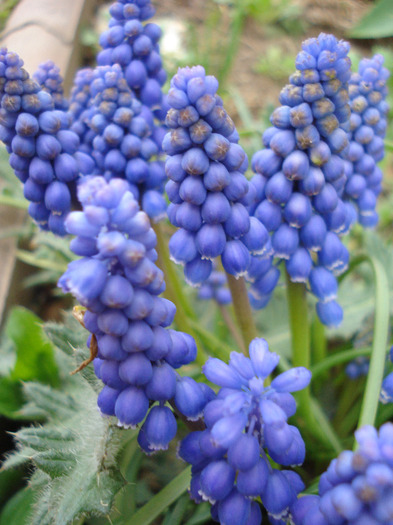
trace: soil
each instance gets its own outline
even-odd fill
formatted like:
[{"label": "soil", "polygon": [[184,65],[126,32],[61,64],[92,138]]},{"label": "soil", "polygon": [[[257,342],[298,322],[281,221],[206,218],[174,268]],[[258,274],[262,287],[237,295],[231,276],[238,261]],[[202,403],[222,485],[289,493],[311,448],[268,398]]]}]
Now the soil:
[{"label": "soil", "polygon": [[[334,33],[338,38],[345,38],[346,32],[358,22],[370,7],[370,2],[363,0],[293,0],[289,2],[288,17],[282,23],[274,24],[249,16],[245,22],[227,84],[238,89],[252,113],[259,113],[270,104],[277,105],[279,93],[286,81],[254,71],[258,60],[268,52],[272,45],[281,50],[283,56],[293,57],[293,70],[296,55],[300,48],[302,41],[309,37],[318,35],[321,31]],[[218,45],[228,38],[230,27],[230,12],[227,3],[199,0],[166,0],[157,4],[157,17],[168,17],[193,25],[202,37],[206,37],[206,23],[216,9],[220,10],[220,24],[215,27],[214,40]],[[367,43],[361,47],[362,54],[367,54]],[[291,13],[298,13],[297,18],[291,18]],[[356,48],[360,45],[355,42],[351,44]],[[228,106],[228,110],[232,113],[235,109]]]}]

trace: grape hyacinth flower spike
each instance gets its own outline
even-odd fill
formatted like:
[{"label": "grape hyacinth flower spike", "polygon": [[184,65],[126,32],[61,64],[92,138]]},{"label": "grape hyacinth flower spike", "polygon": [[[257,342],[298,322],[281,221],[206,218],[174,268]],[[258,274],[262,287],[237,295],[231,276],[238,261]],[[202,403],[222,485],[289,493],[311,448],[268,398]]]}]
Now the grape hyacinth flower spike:
[{"label": "grape hyacinth flower spike", "polygon": [[291,470],[279,470],[271,465],[267,455],[278,464],[285,467],[303,464],[305,454],[305,445],[297,428],[286,421],[296,412],[296,403],[291,393],[306,388],[311,378],[311,373],[303,367],[293,368],[277,376],[270,384],[265,386],[265,381],[279,363],[279,356],[269,351],[266,340],[255,338],[249,346],[250,359],[237,352],[231,352],[229,365],[216,358],[210,358],[202,369],[208,380],[220,387],[216,398],[207,403],[204,410],[206,430],[190,433],[179,445],[179,457],[192,464],[192,476],[189,495],[198,503],[205,499],[212,503],[212,518],[226,525],[245,525],[250,523],[257,525],[261,523],[261,511],[255,499],[259,497],[271,518],[277,520],[285,519],[288,515],[288,510],[304,486],[299,476]]},{"label": "grape hyacinth flower spike", "polygon": [[[140,115],[148,125],[149,139],[154,142],[156,147],[149,171],[145,180],[147,191],[143,192],[142,207],[153,221],[157,222],[166,216],[166,203],[163,196],[165,176],[164,163],[162,157],[162,142],[167,129],[163,122],[167,111],[166,97],[162,91],[162,87],[166,81],[167,77],[160,54],[159,41],[162,35],[162,30],[158,25],[152,22],[147,22],[155,13],[155,9],[149,0],[127,0],[113,3],[109,9],[111,16],[108,29],[101,34],[99,41],[103,49],[97,56],[97,65],[102,66],[108,66],[116,64],[120,66],[127,84],[134,94],[136,99],[142,103]],[[153,154],[151,148],[147,152],[150,158]]]},{"label": "grape hyacinth flower spike", "polygon": [[78,153],[79,137],[69,130],[70,122],[69,116],[65,111],[54,109],[55,105],[51,94],[40,87],[38,83],[30,78],[23,66],[23,62],[16,53],[10,52],[3,48],[0,52],[0,78],[1,82],[0,95],[1,104],[0,117],[0,140],[5,143],[7,150],[10,154],[10,164],[19,180],[24,184],[24,197],[30,201],[28,212],[42,230],[49,230],[58,235],[65,235],[64,220],[71,207],[71,201],[76,181],[80,173],[86,173],[87,169]]},{"label": "grape hyacinth flower spike", "polygon": [[345,450],[335,459],[331,462],[326,472],[322,474],[319,483],[319,495],[311,496],[307,495],[299,498],[291,509],[293,525],[390,525],[393,521],[393,424],[389,422],[382,425],[378,432],[374,427],[368,425],[361,428],[355,432],[357,447],[355,451]]},{"label": "grape hyacinth flower spike", "polygon": [[[336,301],[337,289],[336,277],[346,269],[348,262],[348,251],[339,238],[348,231],[354,220],[354,207],[342,199],[343,191],[347,178],[344,159],[348,150],[348,134],[350,113],[348,87],[350,75],[349,44],[338,40],[333,35],[321,34],[317,37],[305,41],[296,59],[296,71],[281,92],[279,99],[282,105],[275,109],[270,118],[272,126],[265,131],[262,138],[265,149],[261,150],[253,156],[252,165],[260,198],[251,203],[249,210],[270,232],[273,255],[278,261],[284,260],[289,278],[293,283],[308,283],[311,291],[318,299],[317,312],[322,323],[329,326],[339,324],[342,319],[342,310]],[[258,279],[251,285],[251,293],[260,303],[254,301],[256,307],[265,305],[265,280]]]},{"label": "grape hyacinth flower spike", "polygon": [[190,335],[167,328],[173,321],[176,309],[173,303],[159,296],[165,288],[163,272],[156,266],[156,237],[147,215],[140,210],[127,181],[115,178],[107,181],[101,176],[87,176],[78,184],[78,198],[84,210],[70,213],[66,221],[67,232],[76,236],[71,242],[71,250],[81,258],[70,263],[58,284],[64,292],[71,292],[86,310],[83,319],[84,326],[91,334],[88,343],[94,358],[95,349],[94,368],[97,376],[105,384],[98,397],[98,405],[103,415],[116,417],[120,426],[133,428],[144,422],[139,431],[138,441],[143,450],[148,453],[167,448],[176,433],[176,418],[166,402],[173,399],[175,409],[188,420],[198,420],[207,400],[214,394],[209,388],[177,373],[176,369],[195,360],[197,350],[195,342]]},{"label": "grape hyacinth flower spike", "polygon": [[382,171],[376,164],[384,158],[384,141],[387,125],[386,119],[389,109],[386,99],[387,93],[387,83],[390,73],[383,65],[384,59],[382,55],[377,54],[370,59],[364,59],[360,62],[358,74],[353,72],[349,84],[350,105],[351,109],[350,132],[350,143],[346,165],[348,176],[344,191],[343,199],[352,203],[356,206],[358,222],[365,227],[375,227],[378,221],[378,215],[375,209],[378,197],[381,192]]},{"label": "grape hyacinth flower spike", "polygon": [[69,104],[67,100],[64,96],[63,79],[60,73],[60,69],[54,62],[50,60],[40,64],[37,70],[33,75],[33,79],[46,91],[52,96],[55,109],[68,110]]},{"label": "grape hyacinth flower spike", "polygon": [[179,228],[172,237],[169,245],[171,257],[175,262],[184,265],[185,278],[190,285],[200,285],[208,279],[213,269],[213,260],[220,256],[225,271],[237,278],[246,274],[250,261],[250,253],[260,253],[266,250],[263,226],[254,219],[250,220],[249,215],[242,201],[248,192],[248,182],[244,174],[247,168],[248,162],[245,152],[237,143],[239,138],[233,122],[223,107],[222,100],[217,94],[218,82],[215,77],[206,75],[202,65],[189,68],[182,68],[172,79],[167,101],[170,107],[165,123],[170,129],[163,141],[163,149],[167,153],[166,172],[169,178],[166,189],[171,204],[168,209],[168,215],[172,224]]}]

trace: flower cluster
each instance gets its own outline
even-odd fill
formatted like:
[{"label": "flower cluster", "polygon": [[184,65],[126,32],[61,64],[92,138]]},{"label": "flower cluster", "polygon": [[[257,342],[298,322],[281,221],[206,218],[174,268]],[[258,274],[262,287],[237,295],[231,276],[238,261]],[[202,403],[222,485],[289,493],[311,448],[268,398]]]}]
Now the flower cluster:
[{"label": "flower cluster", "polygon": [[305,446],[297,427],[287,424],[287,419],[296,412],[296,403],[291,393],[307,386],[311,378],[310,372],[303,367],[293,368],[277,376],[270,385],[265,381],[279,363],[279,355],[270,352],[265,339],[254,339],[249,346],[250,359],[237,352],[231,352],[229,366],[217,358],[210,358],[203,368],[206,378],[221,388],[216,398],[207,403],[203,413],[207,430],[192,432],[182,441],[179,448],[179,457],[192,464],[191,496],[197,503],[207,499],[213,504],[211,516],[226,525],[261,524],[261,514],[258,504],[252,500],[259,497],[272,519],[279,520],[287,516],[289,506],[295,502],[297,495],[304,487],[300,478],[294,471],[273,468],[267,456],[282,466],[300,465],[304,462]]},{"label": "flower cluster", "polygon": [[213,260],[220,255],[225,272],[238,277],[246,273],[250,263],[250,254],[265,252],[269,234],[255,218],[250,219],[248,212],[242,201],[250,189],[244,173],[249,162],[244,151],[237,143],[238,134],[232,121],[223,107],[221,98],[217,95],[218,81],[212,76],[207,76],[202,65],[191,68],[182,68],[172,79],[167,101],[170,107],[165,124],[171,129],[164,138],[163,149],[168,155],[165,168],[169,179],[166,189],[171,204],[168,209],[168,215],[172,224],[179,228],[170,240],[169,246],[172,259],[177,263],[184,265],[185,279],[192,285],[199,285],[207,280],[213,269]]},{"label": "flower cluster", "polygon": [[39,65],[38,69],[33,75],[33,79],[40,85],[42,89],[48,92],[52,97],[55,109],[67,110],[69,105],[68,100],[64,97],[63,80],[62,76],[60,74],[60,69],[53,63],[55,62],[49,60]]},{"label": "flower cluster", "polygon": [[371,426],[365,426],[355,432],[358,447],[354,452],[347,450],[343,452],[331,462],[326,472],[322,474],[319,484],[319,496],[303,496],[292,507],[292,518],[295,525],[387,525],[393,523],[393,423],[385,423],[378,432]]},{"label": "flower cluster", "polygon": [[356,379],[363,375],[367,375],[369,370],[369,358],[366,356],[359,356],[350,362],[345,368],[345,372],[347,376],[351,379]]},{"label": "flower cluster", "polygon": [[[163,66],[158,43],[161,37],[162,32],[159,26],[154,23],[141,24],[154,15],[155,9],[149,0],[122,0],[112,4],[109,10],[111,15],[108,29],[101,34],[99,42],[103,50],[97,55],[97,65],[104,65],[120,64],[128,85],[146,108],[151,108],[150,115],[156,117],[161,123],[165,116],[163,109],[165,102],[161,88],[165,83],[167,76]],[[160,125],[154,125],[152,137],[160,149],[166,130]]]},{"label": "flower cluster", "polygon": [[382,172],[376,163],[384,157],[384,140],[387,124],[386,118],[389,108],[386,101],[387,89],[386,82],[390,74],[388,70],[383,66],[384,58],[378,54],[370,59],[363,59],[359,65],[359,72],[352,74],[349,84],[349,91],[351,112],[350,127],[350,144],[347,157],[348,170],[349,176],[346,184],[343,198],[355,203],[358,213],[358,222],[365,227],[374,227],[378,221],[378,215],[375,210],[377,198],[381,191]]},{"label": "flower cluster", "polygon": [[84,163],[84,155],[76,153],[79,145],[78,135],[69,130],[70,122],[68,114],[64,111],[54,108],[54,101],[51,95],[35,81],[31,79],[23,67],[23,62],[16,53],[9,52],[5,49],[0,49],[1,113],[0,138],[5,144],[10,155],[10,163],[16,175],[24,185],[24,196],[31,202],[28,211],[41,229],[50,230],[59,235],[65,235],[64,218],[70,209],[72,189],[80,172],[85,173],[92,163]]},{"label": "flower cluster", "polygon": [[[297,72],[290,77],[290,83],[281,90],[279,99],[282,105],[273,112],[270,119],[272,124],[263,134],[264,149],[256,153],[252,160],[252,168],[258,174],[261,199],[250,206],[250,212],[263,223],[271,234],[271,241],[274,257],[285,260],[287,271],[292,282],[309,282],[311,291],[318,299],[317,312],[322,322],[327,325],[337,325],[342,319],[342,310],[336,301],[337,283],[335,276],[346,269],[348,261],[348,252],[339,237],[348,231],[354,219],[354,211],[351,205],[343,201],[341,197],[347,178],[345,170],[344,156],[348,148],[348,135],[350,111],[347,83],[350,77],[349,43],[339,41],[332,35],[322,34],[304,42],[296,60]],[[256,288],[257,299],[262,295]],[[315,263],[314,252],[319,258]]]},{"label": "flower cluster", "polygon": [[153,219],[158,220],[164,216],[166,211],[166,204],[162,194],[165,175],[163,162],[155,159],[160,151],[156,143],[151,137],[153,124],[143,112],[143,106],[135,97],[127,85],[120,67],[117,63],[113,66],[105,66],[97,67],[90,85],[90,94],[92,101],[89,108],[84,112],[84,120],[90,129],[91,155],[96,165],[95,172],[102,173],[107,180],[114,177],[126,178],[131,185],[135,198],[141,200],[143,210]]},{"label": "flower cluster", "polygon": [[92,102],[90,92],[90,85],[94,78],[94,70],[90,68],[85,68],[78,71],[75,76],[73,86],[71,90],[69,109],[69,113],[71,117],[71,124],[70,129],[76,133],[80,140],[79,150],[87,154],[91,154],[91,144],[94,137],[94,131],[90,129],[86,122],[87,115],[87,111]]},{"label": "flower cluster", "polygon": [[176,431],[177,426],[175,417],[166,402],[173,399],[176,409],[188,419],[198,419],[207,400],[214,393],[208,388],[187,377],[182,377],[174,370],[195,360],[197,349],[193,338],[187,334],[166,328],[174,321],[175,309],[173,303],[159,296],[165,288],[163,272],[156,266],[156,237],[147,215],[140,209],[126,180],[114,178],[108,182],[101,176],[83,178],[78,187],[78,198],[84,209],[69,214],[66,220],[67,231],[76,236],[71,242],[71,249],[83,258],[71,262],[58,284],[64,292],[71,292],[85,309],[84,325],[91,333],[89,344],[92,350],[96,344],[98,351],[94,364],[97,377],[105,384],[98,397],[98,405],[103,415],[116,416],[121,427],[135,427],[145,419],[138,436],[139,445],[148,453],[167,448]]},{"label": "flower cluster", "polygon": [[201,286],[198,291],[198,298],[204,300],[208,300],[213,299],[219,304],[223,305],[228,304],[232,301],[231,294],[229,289],[226,285],[227,281],[226,277],[224,273],[217,270],[213,270],[209,277]]}]

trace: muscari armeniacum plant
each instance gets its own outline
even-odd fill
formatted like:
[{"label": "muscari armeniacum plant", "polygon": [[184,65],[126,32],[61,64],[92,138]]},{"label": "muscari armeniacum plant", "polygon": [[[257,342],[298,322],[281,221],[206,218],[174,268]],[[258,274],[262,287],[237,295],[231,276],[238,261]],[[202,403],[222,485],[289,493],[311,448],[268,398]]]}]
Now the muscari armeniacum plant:
[{"label": "muscari armeniacum plant", "polygon": [[[341,198],[347,178],[344,161],[349,145],[348,137],[350,113],[348,83],[351,75],[348,43],[338,40],[332,35],[321,34],[318,38],[309,39],[302,44],[302,50],[296,58],[296,71],[289,79],[290,83],[281,90],[279,98],[282,105],[275,109],[270,118],[272,126],[265,131],[262,138],[264,149],[254,154],[251,165],[259,180],[259,199],[250,206],[250,212],[263,223],[270,233],[274,257],[279,261],[284,260],[288,279],[293,283],[308,283],[309,288],[317,299],[316,309],[321,322],[326,325],[338,325],[342,319],[342,310],[336,301],[338,285],[335,277],[347,268],[349,254],[340,237],[348,232],[354,220],[354,209]],[[251,287],[254,307],[266,305],[265,280],[260,287],[258,279]]]},{"label": "muscari armeniacum plant", "polygon": [[[155,223],[165,216],[166,204],[163,194],[165,176],[161,145],[166,129],[163,123],[166,113],[166,103],[162,88],[167,76],[163,67],[158,43],[162,33],[160,27],[154,23],[146,23],[156,12],[150,1],[129,0],[122,2],[115,2],[110,8],[111,17],[108,23],[109,28],[100,35],[99,43],[103,49],[97,56],[97,66],[118,65],[124,76],[125,82],[132,91],[134,96],[141,103],[139,112],[144,122],[137,136],[146,139],[148,135],[156,147],[142,148],[134,142],[132,150],[128,149],[125,158],[138,157],[141,164],[145,160],[146,168],[139,175],[139,180],[131,182],[138,184],[142,208]],[[76,118],[74,124],[85,148],[97,151],[92,143],[95,137],[96,130],[92,133],[89,124],[90,116],[85,110],[94,103],[96,92],[92,92],[89,88],[93,78],[91,70],[87,69],[81,71],[76,80],[76,84],[71,101],[70,109]],[[119,172],[124,172],[124,167],[120,167],[124,158],[119,158],[115,175],[120,177]],[[102,161],[98,160],[97,173],[102,173]],[[109,99],[105,102],[116,104],[117,100]],[[124,154],[117,148],[119,157]],[[102,151],[103,156],[108,151]]]},{"label": "muscari armeniacum plant", "polygon": [[55,108],[55,100],[47,90],[31,79],[23,66],[23,62],[17,54],[2,48],[0,54],[0,75],[1,83],[0,94],[1,114],[0,137],[10,155],[10,164],[18,178],[23,184],[25,198],[30,201],[28,212],[41,229],[49,230],[58,235],[65,235],[64,219],[71,208],[72,195],[75,191],[75,183],[80,174],[85,174],[91,170],[93,163],[91,158],[78,151],[79,141],[78,136],[70,130],[70,117],[65,110]]},{"label": "muscari armeniacum plant", "polygon": [[[279,363],[279,355],[269,351],[266,340],[256,338],[249,345],[249,358],[240,353],[231,352],[229,365],[216,358],[209,358],[203,368],[204,373],[208,380],[220,387],[216,397],[207,403],[204,409],[205,430],[192,432],[180,443],[178,455],[192,465],[190,495],[198,503],[207,499],[212,505],[211,513],[214,520],[227,525],[258,525],[262,518],[260,508],[253,500],[260,498],[269,515],[274,519],[274,523],[285,523],[288,517],[289,509],[304,486],[299,474],[284,467],[303,464],[305,454],[305,445],[297,427],[288,424],[287,419],[296,413],[296,403],[291,393],[302,389],[308,385],[312,375],[307,369],[300,367],[291,369],[276,376],[270,384],[266,380]],[[270,457],[275,463],[271,464]]]},{"label": "muscari armeniacum plant", "polygon": [[[54,64],[43,65],[36,76],[38,83],[29,79],[18,56],[3,49],[0,54],[1,137],[11,155],[10,162],[31,201],[30,213],[43,229],[75,235],[70,247],[77,257],[58,282],[64,292],[71,292],[81,306],[79,319],[90,333],[87,343],[97,378],[103,383],[97,401],[101,414],[124,428],[138,428],[138,442],[145,454],[167,449],[177,430],[176,413],[193,431],[180,442],[179,456],[192,465],[190,495],[197,502],[210,500],[212,517],[223,525],[256,525],[266,518],[273,524],[392,523],[391,506],[380,503],[392,497],[391,448],[391,425],[382,426],[379,438],[374,427],[376,398],[383,377],[374,364],[383,355],[383,334],[371,363],[361,421],[369,424],[358,431],[359,450],[342,453],[322,477],[319,496],[301,496],[305,486],[298,473],[287,468],[303,464],[307,448],[297,427],[287,420],[294,417],[304,433],[330,446],[329,453],[343,449],[326,417],[318,416],[325,431],[315,432],[316,405],[310,396],[308,329],[304,298],[305,281],[317,299],[317,312],[323,324],[336,325],[343,315],[335,300],[337,289],[335,275],[345,270],[349,253],[340,240],[357,218],[365,226],[375,225],[375,201],[346,191],[357,174],[363,177],[375,198],[380,191],[380,174],[367,157],[377,162],[382,157],[387,73],[378,57],[362,63],[358,76],[350,77],[349,45],[328,34],[306,41],[296,61],[297,70],[279,96],[282,105],[271,114],[272,127],[263,134],[264,150],[255,154],[252,165],[257,173],[250,182],[245,175],[248,162],[233,123],[217,94],[218,82],[200,66],[182,69],[173,77],[168,95],[170,109],[164,122],[169,129],[161,146],[168,155],[166,165],[169,221],[179,229],[168,242],[172,258],[184,265],[186,279],[193,284],[208,284],[213,275],[213,260],[220,257],[230,285],[234,307],[251,358],[232,351],[228,365],[213,356],[202,369],[215,390],[187,376],[187,366],[195,360],[197,349],[192,336],[170,328],[177,307],[161,295],[165,290],[164,275],[157,265],[156,234],[140,204],[146,189],[156,189],[146,176],[157,163],[156,181],[163,185],[159,170],[164,102],[161,87],[166,79],[157,44],[161,32],[156,24],[145,23],[154,13],[149,0],[121,1],[112,4],[109,28],[102,36],[97,70],[85,69],[77,74],[68,111],[62,96],[61,80]],[[267,304],[281,274],[274,260],[285,260],[288,281],[294,368],[281,363],[286,371],[272,378],[280,356],[268,350],[267,341],[257,338],[247,298],[236,284],[244,277],[251,283],[251,301],[260,308]],[[348,96],[348,81],[352,91],[365,97],[368,103],[350,120],[350,105],[356,107],[356,96]],[[391,381],[388,375],[382,390],[383,401],[390,401]],[[354,163],[348,155],[359,138],[362,150]],[[75,193],[80,210],[68,214]],[[155,213],[160,207],[153,198],[151,208]]]},{"label": "muscari armeniacum plant", "polygon": [[332,460],[327,470],[322,475],[319,482],[319,495],[306,495],[298,499],[292,508],[292,517],[294,525],[388,525],[393,523],[393,426],[392,422],[386,422],[378,431],[368,424],[355,432],[357,447],[354,451],[345,450],[337,458]]},{"label": "muscari armeniacum plant", "polygon": [[67,232],[76,236],[71,242],[71,249],[82,258],[72,262],[58,283],[64,292],[71,292],[80,304],[86,308],[83,318],[84,325],[91,334],[88,344],[95,356],[94,367],[97,376],[105,384],[98,397],[98,405],[103,415],[116,416],[119,425],[131,429],[143,422],[138,435],[138,441],[143,449],[150,453],[162,449],[166,449],[176,433],[176,420],[167,402],[173,399],[177,410],[192,421],[198,419],[207,400],[214,393],[204,384],[200,385],[188,377],[182,377],[174,370],[195,360],[197,349],[192,336],[166,328],[172,324],[176,308],[169,300],[158,296],[166,289],[163,273],[156,265],[156,236],[145,213],[141,211],[127,181],[115,178],[107,182],[101,175],[84,178],[78,187],[78,198],[84,210],[70,213],[65,222]]}]

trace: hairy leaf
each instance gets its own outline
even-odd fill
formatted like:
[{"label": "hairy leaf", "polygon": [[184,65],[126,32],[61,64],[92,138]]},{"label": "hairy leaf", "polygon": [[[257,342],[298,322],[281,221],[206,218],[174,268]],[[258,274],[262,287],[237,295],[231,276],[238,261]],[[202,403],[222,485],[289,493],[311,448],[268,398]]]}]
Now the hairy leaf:
[{"label": "hairy leaf", "polygon": [[[27,402],[19,412],[21,416],[42,420],[41,425],[24,428],[16,432],[17,449],[3,464],[4,470],[27,462],[32,464],[36,467],[30,484],[38,491],[29,525],[66,525],[81,515],[108,515],[111,510],[114,496],[123,485],[124,481],[117,466],[117,456],[122,444],[123,432],[109,419],[102,418],[96,406],[96,390],[98,381],[93,382],[92,374],[88,381],[81,373],[71,377],[69,373],[75,368],[75,361],[72,356],[66,354],[71,347],[65,330],[51,323],[46,329],[49,338],[57,343],[56,360],[62,363],[60,376],[61,386],[56,389],[47,385],[32,382],[23,384],[23,392]],[[68,320],[68,328],[73,344],[86,337],[86,332],[70,329],[69,323],[75,328],[74,321]],[[86,351],[77,349],[77,353],[82,356]]]},{"label": "hairy leaf", "polygon": [[6,334],[9,338],[14,343],[16,351],[16,361],[13,369],[11,375],[15,380],[21,379],[26,381],[35,380],[53,385],[57,385],[59,380],[57,366],[54,357],[53,347],[46,338],[41,326],[42,322],[37,316],[25,308],[19,307],[15,307],[11,312],[8,318],[5,330]]}]

